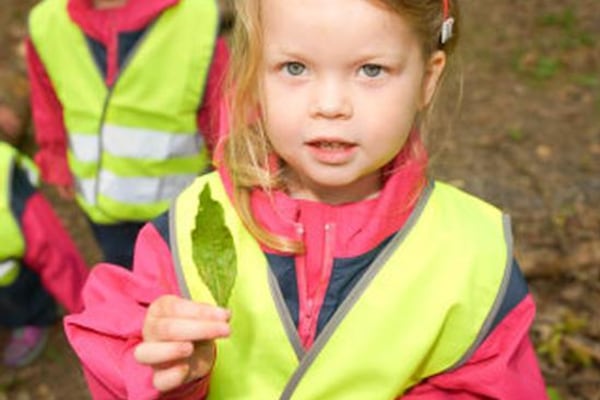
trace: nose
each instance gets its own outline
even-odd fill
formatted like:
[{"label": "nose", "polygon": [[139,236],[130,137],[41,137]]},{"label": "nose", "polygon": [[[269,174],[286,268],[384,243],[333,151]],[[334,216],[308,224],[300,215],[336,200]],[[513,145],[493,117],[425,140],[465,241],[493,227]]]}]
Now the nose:
[{"label": "nose", "polygon": [[316,81],[310,108],[310,113],[313,118],[342,119],[346,119],[350,118],[353,112],[353,108],[351,99],[350,90],[347,83],[340,79],[333,77],[328,77]]}]

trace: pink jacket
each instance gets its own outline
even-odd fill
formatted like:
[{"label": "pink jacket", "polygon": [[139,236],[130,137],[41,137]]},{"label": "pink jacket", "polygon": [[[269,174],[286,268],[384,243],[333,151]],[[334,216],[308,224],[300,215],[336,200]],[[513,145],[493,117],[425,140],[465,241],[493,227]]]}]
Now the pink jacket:
[{"label": "pink jacket", "polygon": [[81,292],[89,271],[84,261],[76,247],[48,202],[40,193],[35,193],[26,200],[24,210],[20,221],[26,245],[26,249],[23,261],[26,266],[38,274],[45,289],[61,304],[65,307],[68,312],[78,312],[82,310]]},{"label": "pink jacket", "polygon": [[[66,159],[67,140],[62,107],[42,62],[31,41],[26,41],[28,72],[31,90],[31,101],[36,138],[39,148],[35,160],[40,168],[43,180],[51,184],[72,185],[72,178]],[[111,85],[118,73],[118,34],[123,32],[140,31],[167,8],[177,4],[180,0],[129,0],[125,6],[109,10],[97,10],[93,8],[91,0],[69,0],[68,11],[71,18],[85,34],[100,42],[106,47],[107,61],[107,70],[106,83]],[[198,126],[211,151],[217,141],[217,130],[211,117],[217,114],[223,80],[229,55],[225,40],[221,37],[217,42],[210,72],[206,85],[204,101],[197,114]]]},{"label": "pink jacket", "polygon": [[[147,306],[161,294],[180,294],[165,230],[167,225],[157,220],[143,228],[137,240],[133,273],[105,263],[94,268],[84,292],[85,312],[65,318],[65,328],[69,341],[80,358],[94,398],[148,399],[161,397],[151,386],[151,369],[136,363],[133,357],[133,349],[141,340],[141,328]],[[278,233],[294,236],[301,225],[307,233],[306,254],[295,261],[304,265],[297,269],[298,286],[306,288],[300,294],[299,330],[305,347],[310,347],[316,331],[308,308],[311,303],[318,311],[323,301],[322,281],[328,282],[333,257],[349,257],[363,254],[402,227],[412,207],[398,212],[399,206],[412,198],[424,175],[421,161],[403,163],[401,154],[396,166],[404,165],[390,175],[379,198],[337,207],[293,199],[280,192],[275,194],[275,204],[279,213],[273,213],[271,200],[258,191],[253,196],[253,209],[263,225]],[[544,384],[528,334],[536,309],[531,296],[526,295],[512,308],[462,367],[427,379],[411,389],[402,399],[412,400],[459,399],[546,399]],[[206,395],[210,378],[204,378],[162,398],[201,399]],[[229,181],[225,172],[221,169],[226,187]],[[325,222],[334,228],[324,233]]]}]

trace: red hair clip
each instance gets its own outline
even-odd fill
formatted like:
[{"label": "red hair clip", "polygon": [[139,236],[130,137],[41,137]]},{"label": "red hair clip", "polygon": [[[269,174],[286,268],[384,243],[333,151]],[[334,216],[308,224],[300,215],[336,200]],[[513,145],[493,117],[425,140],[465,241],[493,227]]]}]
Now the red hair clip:
[{"label": "red hair clip", "polygon": [[441,29],[441,35],[440,40],[441,44],[445,44],[453,35],[453,29],[454,19],[450,15],[449,4],[449,0],[443,0],[443,21]]}]

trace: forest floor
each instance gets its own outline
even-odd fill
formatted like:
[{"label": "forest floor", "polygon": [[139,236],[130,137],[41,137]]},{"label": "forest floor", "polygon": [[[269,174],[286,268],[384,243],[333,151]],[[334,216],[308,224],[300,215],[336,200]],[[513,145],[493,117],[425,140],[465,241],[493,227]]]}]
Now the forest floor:
[{"label": "forest floor", "polygon": [[[464,25],[461,51],[462,95],[458,95],[457,84],[450,88],[450,100],[441,104],[435,116],[445,117],[434,126],[443,134],[433,136],[431,142],[437,150],[433,158],[433,174],[499,206],[512,216],[516,254],[529,282],[538,310],[532,333],[545,379],[564,400],[600,400],[600,13],[600,2],[596,0],[549,0],[507,1],[480,0],[463,2]],[[65,341],[61,326],[57,323],[52,332],[50,343],[42,357],[30,366],[17,370],[0,367],[0,399],[89,399],[77,361]],[[27,102],[28,85],[24,67],[22,41],[26,33],[26,15],[34,0],[3,0],[0,16],[0,118],[6,118],[5,104],[29,134]],[[98,252],[80,212],[72,205],[59,200],[50,189],[43,188],[91,266],[99,260]],[[0,347],[6,339],[6,331],[0,334]]]}]

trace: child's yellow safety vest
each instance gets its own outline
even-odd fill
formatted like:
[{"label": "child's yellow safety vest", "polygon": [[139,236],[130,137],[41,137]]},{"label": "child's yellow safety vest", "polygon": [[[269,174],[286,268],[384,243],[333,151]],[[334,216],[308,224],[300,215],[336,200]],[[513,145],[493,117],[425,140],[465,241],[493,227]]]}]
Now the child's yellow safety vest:
[{"label": "child's yellow safety vest", "polygon": [[32,161],[23,155],[19,154],[14,148],[6,143],[0,141],[0,287],[11,285],[19,274],[20,262],[25,252],[25,241],[20,226],[13,213],[11,207],[11,194],[12,178],[14,169],[17,165],[25,170],[29,175],[30,180],[33,184],[37,184],[37,171]]},{"label": "child's yellow safety vest", "polygon": [[30,14],[29,25],[32,42],[45,67],[62,106],[69,142],[68,163],[76,181],[77,200],[89,217],[98,224],[125,221],[145,221],[155,217],[168,208],[171,199],[209,165],[210,160],[203,141],[197,130],[196,115],[203,97],[204,85],[210,68],[219,22],[218,8],[215,0],[184,0],[164,11],[148,29],[131,53],[115,83],[107,88],[90,52],[85,36],[67,13],[67,0],[45,0],[37,5]]},{"label": "child's yellow safety vest", "polygon": [[200,302],[215,303],[197,272],[191,254],[191,233],[194,228],[199,192],[210,184],[213,198],[223,205],[227,226],[233,237],[237,254],[237,277],[228,303],[232,312],[231,337],[217,341],[217,358],[211,377],[209,398],[214,399],[390,399],[402,395],[406,390],[428,377],[456,367],[467,359],[483,339],[501,301],[508,282],[512,260],[512,245],[509,221],[499,210],[450,186],[437,182],[426,190],[407,224],[381,252],[319,335],[309,351],[303,350],[294,324],[263,252],[237,216],[216,172],[199,178],[179,196],[170,212],[172,250],[183,293]]}]

